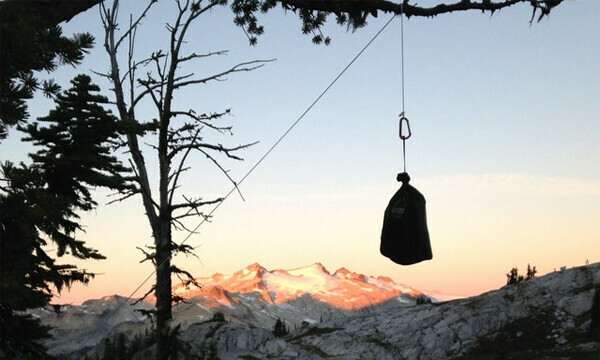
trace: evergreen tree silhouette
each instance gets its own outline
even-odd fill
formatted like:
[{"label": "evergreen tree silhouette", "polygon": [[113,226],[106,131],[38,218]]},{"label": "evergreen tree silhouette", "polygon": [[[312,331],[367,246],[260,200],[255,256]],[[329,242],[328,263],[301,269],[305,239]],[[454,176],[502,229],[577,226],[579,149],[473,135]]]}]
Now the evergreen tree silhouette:
[{"label": "evergreen tree silhouette", "polygon": [[289,332],[289,331],[283,322],[278,318],[274,326],[273,330],[273,334],[277,337],[281,337],[286,336]]},{"label": "evergreen tree silhouette", "polygon": [[57,258],[67,254],[79,259],[104,259],[101,254],[76,237],[78,232],[83,232],[78,213],[91,210],[97,205],[91,195],[91,189],[101,187],[122,191],[134,188],[128,184],[127,170],[109,153],[118,131],[118,121],[101,106],[107,102],[105,98],[96,94],[100,89],[91,82],[89,77],[81,75],[72,80],[73,87],[56,98],[57,106],[48,116],[38,119],[49,126],[42,127],[37,123],[19,128],[27,134],[26,139],[41,148],[30,156],[32,161],[31,165],[6,163],[0,165],[3,182],[0,194],[0,329],[0,346],[7,354],[30,354],[31,358],[44,358],[44,350],[37,341],[47,336],[47,327],[40,325],[40,321],[22,313],[28,309],[48,306],[55,291],[61,291],[75,282],[87,283],[94,275],[73,265],[59,264],[47,253],[46,246],[52,243],[56,248]]},{"label": "evergreen tree silhouette", "polygon": [[[1,66],[0,77],[0,140],[7,135],[8,127],[24,122],[29,117],[26,101],[32,98],[36,90],[41,90],[47,95],[54,95],[60,91],[60,87],[51,80],[40,80],[39,75],[40,71],[50,72],[55,70],[61,64],[75,65],[80,63],[86,53],[93,47],[94,39],[89,33],[76,34],[72,37],[67,37],[63,35],[61,27],[57,25],[60,19],[50,19],[42,13],[34,11],[27,11],[15,1],[11,2],[5,1],[0,4],[0,62]],[[26,5],[22,0],[21,5],[28,6],[35,6],[32,1]],[[61,4],[55,4],[59,9]],[[93,4],[89,2],[88,7]],[[79,10],[84,10],[85,6]]]}]

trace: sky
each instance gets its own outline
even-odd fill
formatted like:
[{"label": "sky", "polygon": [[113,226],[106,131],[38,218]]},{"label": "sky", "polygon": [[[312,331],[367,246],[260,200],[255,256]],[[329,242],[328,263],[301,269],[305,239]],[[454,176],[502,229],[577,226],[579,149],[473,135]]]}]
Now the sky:
[{"label": "sky", "polygon": [[[407,169],[414,185],[427,198],[427,218],[434,259],[410,266],[398,266],[378,253],[384,208],[399,186],[395,179],[402,170],[402,144],[398,137],[398,115],[402,110],[401,56],[401,19],[396,18],[292,131],[240,186],[245,201],[235,192],[215,212],[213,218],[198,229],[200,234],[175,233],[175,239],[196,247],[196,257],[177,258],[175,262],[200,278],[217,272],[228,274],[257,262],[269,269],[292,269],[319,262],[332,272],[341,267],[372,276],[384,275],[418,289],[470,297],[505,285],[507,272],[515,266],[524,273],[529,263],[537,268],[538,276],[561,268],[600,262],[600,121],[600,24],[597,20],[600,2],[593,0],[569,0],[554,10],[549,17],[530,25],[530,5],[515,6],[490,15],[475,11],[428,18],[404,19],[405,112],[414,135],[406,142]],[[260,141],[241,154],[246,161],[223,161],[232,179],[242,178],[391,17],[384,13],[356,32],[331,24],[324,29],[333,40],[330,46],[316,46],[300,32],[301,23],[291,12],[273,11],[262,18],[266,32],[252,48],[242,30],[233,25],[231,11],[221,7],[198,19],[185,50],[199,52],[230,50],[227,56],[208,58],[194,66],[193,73],[207,75],[247,60],[276,59],[258,70],[231,75],[227,79],[179,92],[175,100],[182,108],[205,112],[231,108],[234,136],[207,134],[208,140],[231,145]],[[80,303],[84,300],[113,294],[143,296],[151,281],[133,293],[153,271],[138,249],[153,242],[139,197],[108,206],[108,191],[97,191],[98,208],[81,218],[87,229],[79,237],[108,257],[106,261],[77,263],[82,267],[101,274],[87,286],[77,285],[54,300],[60,303]],[[76,73],[108,70],[98,9],[91,9],[63,26],[65,34],[87,31],[97,36],[97,46],[78,69],[63,67],[52,75],[64,88]],[[208,199],[225,196],[232,186],[214,166],[197,156],[184,180],[183,193]],[[166,22],[173,18],[167,1],[159,2],[139,30],[135,48],[140,59],[167,43]],[[29,148],[21,143],[15,130],[0,146],[2,160],[24,161]],[[44,116],[53,104],[38,97],[30,105],[31,117]],[[123,25],[130,11],[137,11],[141,1],[129,1],[120,12]],[[137,114],[150,118],[155,116],[147,104]],[[110,87],[99,76],[91,76],[105,91]],[[146,154],[151,174],[156,174],[155,161]],[[195,227],[201,220],[193,219],[188,226]]]}]

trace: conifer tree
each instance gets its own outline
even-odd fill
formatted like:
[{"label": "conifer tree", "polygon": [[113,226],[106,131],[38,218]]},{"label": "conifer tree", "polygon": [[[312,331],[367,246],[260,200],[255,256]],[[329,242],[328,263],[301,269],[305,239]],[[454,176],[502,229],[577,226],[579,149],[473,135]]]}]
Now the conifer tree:
[{"label": "conifer tree", "polygon": [[524,280],[524,278],[523,276],[518,274],[518,268],[515,267],[511,269],[509,273],[506,274],[507,278],[507,285],[510,285],[515,284]]},{"label": "conifer tree", "polygon": [[285,325],[281,320],[281,319],[278,318],[274,326],[273,330],[273,334],[277,337],[281,337],[286,336],[289,332],[288,328]]},{"label": "conifer tree", "polygon": [[105,338],[104,341],[103,353],[102,360],[116,360],[116,350],[115,345],[111,338]]},{"label": "conifer tree", "polygon": [[[40,80],[40,72],[52,72],[60,65],[66,64],[71,65],[79,64],[87,52],[93,47],[94,39],[89,33],[76,34],[71,37],[64,36],[61,28],[58,24],[61,20],[48,17],[47,14],[29,11],[23,5],[27,2],[2,1],[0,7],[0,139],[6,138],[8,127],[24,122],[29,117],[26,101],[32,98],[36,90],[41,89],[47,96],[52,96],[60,92],[60,87],[51,80]],[[75,12],[83,10],[92,5],[94,1],[90,1],[82,8],[78,8]]]},{"label": "conifer tree", "polygon": [[47,245],[53,244],[57,249],[56,256],[60,257],[67,254],[79,259],[104,259],[101,254],[76,237],[83,231],[78,213],[93,209],[96,205],[91,193],[93,188],[104,187],[124,192],[135,189],[128,184],[127,171],[111,153],[111,147],[117,135],[119,123],[113,115],[101,106],[108,101],[96,93],[100,90],[87,76],[81,75],[72,80],[73,87],[57,97],[55,109],[39,121],[49,125],[43,128],[37,123],[21,128],[27,135],[27,139],[41,148],[30,156],[32,161],[31,165],[6,163],[0,165],[3,181],[0,186],[0,325],[0,345],[5,353],[29,354],[33,358],[41,358],[44,350],[36,341],[47,335],[47,328],[40,325],[39,321],[23,314],[24,310],[48,305],[55,291],[59,292],[76,281],[86,283],[95,275],[67,264],[59,264],[48,254]]},{"label": "conifer tree", "polygon": [[117,337],[116,342],[115,350],[116,354],[115,359],[118,360],[128,360],[127,356],[128,346],[128,340],[125,335],[124,333],[119,333]]},{"label": "conifer tree", "polygon": [[531,267],[531,266],[529,263],[527,267],[527,271],[526,275],[525,280],[528,280],[534,278],[537,273],[537,271],[536,266]]}]

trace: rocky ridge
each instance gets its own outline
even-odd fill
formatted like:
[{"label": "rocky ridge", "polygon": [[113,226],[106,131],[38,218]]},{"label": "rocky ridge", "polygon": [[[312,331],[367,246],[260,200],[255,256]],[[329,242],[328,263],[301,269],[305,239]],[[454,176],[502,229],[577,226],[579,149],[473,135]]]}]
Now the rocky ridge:
[{"label": "rocky ridge", "polygon": [[33,316],[42,320],[43,324],[52,327],[51,333],[52,337],[44,342],[49,354],[60,358],[65,354],[76,352],[82,348],[95,346],[108,336],[116,331],[126,333],[134,331],[143,331],[149,321],[149,317],[136,310],[151,310],[154,306],[145,302],[134,305],[134,301],[128,300],[124,297],[114,295],[92,300],[88,300],[79,306],[63,305],[55,309],[43,308],[30,311]]},{"label": "rocky ridge", "polygon": [[256,263],[229,275],[216,274],[210,277],[195,279],[203,285],[200,289],[178,285],[173,288],[175,293],[187,301],[174,307],[174,322],[185,328],[194,323],[211,319],[215,312],[223,312],[231,321],[270,329],[278,318],[283,319],[292,327],[298,326],[304,322],[316,322],[341,317],[346,317],[374,306],[389,306],[390,302],[411,305],[419,298],[427,296],[420,291],[405,285],[397,284],[387,277],[373,277],[353,272],[343,268],[331,273],[320,263],[292,270],[276,270],[270,271]]},{"label": "rocky ridge", "polygon": [[[285,303],[277,304],[277,294],[270,294],[268,302],[261,291],[242,294],[230,293],[226,286],[214,291],[219,296],[227,296],[230,303],[215,308],[203,309],[201,293],[191,298],[192,302],[174,309],[175,321],[183,325],[179,337],[188,354],[202,358],[218,355],[220,359],[397,359],[499,359],[596,360],[600,352],[600,263],[548,274],[475,297],[438,303],[417,303],[415,298],[393,297],[379,305],[365,307],[359,312],[338,309],[332,318],[306,321],[285,337],[275,337],[272,331],[274,319],[283,315],[297,314],[299,320],[320,306],[331,306],[317,300],[308,293]],[[70,331],[89,332],[103,330],[102,334],[93,333],[94,339],[121,333],[131,335],[147,329],[149,321],[128,307],[112,309],[110,303],[118,303],[119,298],[106,298],[86,303],[83,309],[68,309],[55,321],[77,322],[84,325]],[[83,334],[75,341],[65,342],[70,335],[68,329],[63,328],[50,346],[54,354],[64,359],[81,345]],[[106,316],[112,311],[124,311],[118,315],[128,321],[115,324],[111,331],[99,327],[99,320],[85,320],[85,315]],[[81,358],[83,354],[95,356],[102,353],[101,339],[97,345],[75,355]],[[227,310],[226,321],[213,321],[209,316],[216,310]],[[254,279],[261,269],[255,272],[248,268],[239,272],[238,278]],[[152,357],[153,347],[137,352],[134,359],[140,360]],[[308,272],[321,278],[327,275],[315,265]],[[363,283],[369,278],[351,274]],[[339,276],[348,276],[352,272],[338,271]],[[252,290],[257,288],[238,283],[241,287]],[[148,309],[152,305],[143,303],[137,305]],[[268,281],[262,284],[266,290],[270,286]],[[307,271],[302,270],[303,278],[308,278]],[[206,315],[199,315],[198,311],[207,311]]]},{"label": "rocky ridge", "polygon": [[[336,318],[344,318],[373,307],[384,307],[399,304],[406,306],[414,305],[418,298],[430,299],[421,292],[408,286],[397,284],[387,277],[371,277],[342,268],[331,274],[320,262],[299,269],[270,271],[256,263],[227,276],[222,274],[196,279],[203,286],[199,288],[176,285],[172,291],[187,300],[173,307],[173,326],[179,326],[183,330],[194,324],[212,319],[215,313],[222,313],[228,321],[257,328],[272,329],[277,319],[284,319],[288,327],[296,327],[304,323],[315,323]],[[149,330],[152,324],[144,312],[152,309],[153,298],[135,305],[133,301],[116,295],[87,301],[80,306],[65,305],[55,309],[48,308],[32,311],[33,315],[41,319],[43,323],[52,326],[52,339],[46,341],[50,354],[61,358],[87,347],[96,352],[102,349],[103,339],[112,337],[118,333],[125,333],[129,338]]]},{"label": "rocky ridge", "polygon": [[477,359],[516,358],[509,354],[526,354],[525,358],[540,359],[597,359],[600,352],[599,312],[600,302],[600,263],[553,273],[471,298],[435,304],[428,304],[406,307],[399,304],[346,318],[340,318],[299,329],[282,338],[275,337],[270,330],[241,324],[218,322],[193,323],[180,337],[189,347],[190,353],[202,357],[212,348],[221,359],[378,359],[421,359]]}]

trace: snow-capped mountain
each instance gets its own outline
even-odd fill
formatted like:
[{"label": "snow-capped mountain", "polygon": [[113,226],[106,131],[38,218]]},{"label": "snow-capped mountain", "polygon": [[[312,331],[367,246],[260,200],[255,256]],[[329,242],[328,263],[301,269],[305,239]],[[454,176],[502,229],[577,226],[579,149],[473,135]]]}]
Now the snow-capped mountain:
[{"label": "snow-capped mountain", "polygon": [[[216,312],[221,312],[229,322],[268,329],[272,328],[277,319],[283,320],[287,326],[292,328],[350,316],[359,312],[367,312],[394,306],[412,306],[419,299],[429,299],[424,293],[408,286],[397,284],[388,277],[371,277],[342,268],[332,273],[319,263],[291,270],[268,270],[256,263],[229,275],[215,274],[209,277],[202,277],[195,279],[202,287],[187,287],[182,284],[174,286],[173,293],[187,300],[173,307],[173,325],[181,325],[182,331],[196,323],[211,320]],[[132,301],[117,295],[87,301],[79,306],[66,305],[55,309],[40,309],[30,312],[44,323],[53,327],[53,338],[47,341],[51,354],[59,357],[80,348],[101,346],[102,339],[117,333],[133,334],[143,332],[151,326],[151,321],[138,310],[150,310],[154,301],[152,297],[134,306]]]},{"label": "snow-capped mountain", "polygon": [[224,360],[245,359],[318,360],[332,359],[347,360],[373,359],[382,360],[448,360],[519,359],[597,359],[600,352],[600,263],[564,270],[514,284],[475,297],[442,303],[405,306],[398,302],[392,302],[388,306],[295,329],[287,337],[275,337],[270,328],[260,328],[237,323],[213,321],[193,324],[182,333],[180,339],[193,349],[192,354],[200,358],[208,357],[212,353]]},{"label": "snow-capped mountain", "polygon": [[189,287],[182,284],[176,285],[173,290],[175,294],[184,298],[186,302],[173,307],[174,323],[180,324],[185,328],[193,323],[211,319],[216,312],[222,312],[228,320],[270,329],[278,318],[283,320],[290,326],[298,326],[305,322],[312,323],[347,316],[358,311],[369,311],[376,307],[383,307],[393,303],[412,305],[420,298],[429,301],[428,297],[420,291],[405,285],[397,284],[387,277],[373,277],[353,272],[345,268],[339,269],[332,274],[321,263],[290,270],[267,270],[256,262],[246,268],[228,275],[218,274],[194,279],[203,287]]},{"label": "snow-capped mountain", "polygon": [[[319,264],[298,269],[268,271],[256,263],[233,274],[199,278],[205,285],[201,290],[175,287],[177,293],[188,298],[187,302],[174,307],[174,325],[181,325],[180,339],[195,357],[206,358],[216,354],[222,360],[247,359],[317,360],[322,359],[417,359],[421,360],[456,359],[495,359],[497,354],[509,354],[507,358],[571,359],[596,359],[600,349],[600,263],[552,273],[470,298],[434,304],[418,301],[420,292],[382,277],[373,278],[341,269],[331,274]],[[133,311],[150,309],[151,305],[143,302],[133,306],[126,298],[113,296],[86,302],[80,306],[65,306],[57,313],[49,309],[40,309],[31,313],[45,324],[54,325],[53,338],[45,342],[51,355],[61,359],[95,358],[102,355],[106,339],[114,339],[121,333],[130,339],[146,333],[153,323],[142,312]],[[287,337],[276,337],[273,331],[276,318],[284,320],[291,331]],[[333,305],[342,300],[340,293],[347,294],[349,309],[359,309],[357,304],[370,304],[357,311],[341,309]],[[137,353],[132,360],[141,360],[152,356],[155,347],[150,346]],[[217,311],[223,312],[225,320],[211,316]],[[361,292],[368,293],[367,297],[361,298]]]},{"label": "snow-capped mountain", "polygon": [[413,301],[424,294],[420,291],[405,285],[397,284],[387,277],[372,277],[353,272],[345,268],[340,268],[332,274],[321,263],[316,263],[309,266],[290,270],[267,270],[257,262],[247,267],[230,275],[216,274],[210,277],[195,279],[203,286],[199,288],[195,287],[190,288],[181,284],[174,287],[174,293],[186,299],[196,301],[206,308],[215,308],[223,306],[233,306],[245,297],[239,295],[252,294],[259,294],[263,301],[269,304],[280,305],[285,304],[304,296],[309,296],[315,300],[342,310],[359,310],[371,306],[377,305],[397,297],[401,301]]}]

